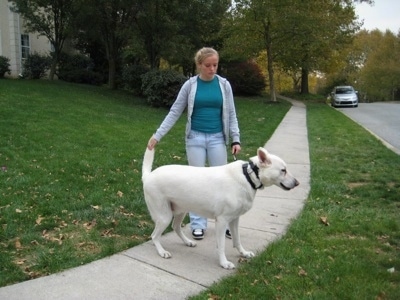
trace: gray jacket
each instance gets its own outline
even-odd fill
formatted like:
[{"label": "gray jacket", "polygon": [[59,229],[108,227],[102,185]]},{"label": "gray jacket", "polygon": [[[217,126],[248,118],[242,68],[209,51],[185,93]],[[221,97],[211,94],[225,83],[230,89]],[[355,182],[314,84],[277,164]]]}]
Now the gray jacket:
[{"label": "gray jacket", "polygon": [[[161,140],[175,124],[187,106],[187,120],[185,136],[188,137],[191,129],[191,118],[193,111],[195,97],[197,86],[197,81],[198,75],[188,79],[181,88],[177,97],[168,114],[157,130],[154,136],[157,141]],[[233,97],[232,89],[230,83],[224,78],[216,74],[218,78],[220,87],[222,92],[223,104],[222,114],[223,122],[223,130],[225,142],[228,146],[229,142],[229,138],[230,136],[233,142],[240,142],[240,135]]]}]

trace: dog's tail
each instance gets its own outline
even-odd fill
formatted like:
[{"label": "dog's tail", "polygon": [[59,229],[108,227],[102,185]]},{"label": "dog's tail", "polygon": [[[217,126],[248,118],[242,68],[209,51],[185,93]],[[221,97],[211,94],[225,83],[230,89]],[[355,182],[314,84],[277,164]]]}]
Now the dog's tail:
[{"label": "dog's tail", "polygon": [[154,159],[154,149],[150,150],[147,147],[144,156],[142,168],[142,180],[149,174],[151,173],[153,161]]}]

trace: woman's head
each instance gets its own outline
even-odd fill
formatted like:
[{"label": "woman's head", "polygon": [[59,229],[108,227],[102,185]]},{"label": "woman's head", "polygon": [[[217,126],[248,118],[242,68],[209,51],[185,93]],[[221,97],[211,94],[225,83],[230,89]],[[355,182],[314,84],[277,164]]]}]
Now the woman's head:
[{"label": "woman's head", "polygon": [[194,59],[199,73],[200,78],[204,80],[212,80],[217,71],[218,68],[219,56],[218,52],[212,48],[206,47],[204,47],[199,50],[196,54]]}]

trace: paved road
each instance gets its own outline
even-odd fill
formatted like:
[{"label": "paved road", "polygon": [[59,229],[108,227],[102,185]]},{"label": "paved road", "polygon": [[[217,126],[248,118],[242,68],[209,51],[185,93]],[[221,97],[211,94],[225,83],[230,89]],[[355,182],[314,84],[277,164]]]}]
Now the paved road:
[{"label": "paved road", "polygon": [[400,155],[400,102],[379,102],[375,103],[359,103],[359,108],[339,108],[337,109],[370,131],[383,141],[386,146],[395,152]]}]

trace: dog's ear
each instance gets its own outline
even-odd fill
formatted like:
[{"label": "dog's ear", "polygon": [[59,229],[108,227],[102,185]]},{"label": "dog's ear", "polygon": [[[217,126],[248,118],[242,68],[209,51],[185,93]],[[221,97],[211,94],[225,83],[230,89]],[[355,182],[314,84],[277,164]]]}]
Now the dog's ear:
[{"label": "dog's ear", "polygon": [[270,161],[269,155],[267,150],[261,147],[260,147],[257,152],[259,160],[261,165],[266,166],[270,165],[271,163],[271,159]]}]

